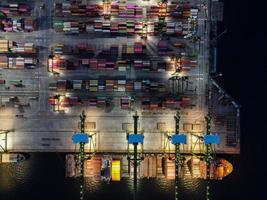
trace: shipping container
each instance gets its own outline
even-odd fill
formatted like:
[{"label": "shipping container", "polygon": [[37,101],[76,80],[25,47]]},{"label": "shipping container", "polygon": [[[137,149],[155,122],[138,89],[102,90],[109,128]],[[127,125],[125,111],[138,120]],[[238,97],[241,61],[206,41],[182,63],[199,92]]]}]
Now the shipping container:
[{"label": "shipping container", "polygon": [[112,160],[111,169],[111,175],[112,181],[120,181],[121,177],[121,161],[119,160]]}]

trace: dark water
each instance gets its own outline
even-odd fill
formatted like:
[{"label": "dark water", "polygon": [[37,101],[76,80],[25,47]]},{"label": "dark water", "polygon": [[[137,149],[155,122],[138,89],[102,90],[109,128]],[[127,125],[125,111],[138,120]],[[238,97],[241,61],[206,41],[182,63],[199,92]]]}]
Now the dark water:
[{"label": "dark water", "polygon": [[[49,199],[54,200],[58,199],[71,200],[79,199],[79,183],[77,179],[65,178],[64,159],[64,154],[50,153],[34,153],[29,160],[15,165],[5,164],[0,165],[0,200],[13,200],[22,199],[35,200],[37,199],[42,200]],[[97,200],[121,200],[130,200],[133,196],[133,179],[124,179],[119,182],[112,182],[109,184],[94,181],[88,178],[85,181],[85,186],[86,190],[85,195],[86,199]],[[143,179],[138,181],[138,200],[145,200],[149,199],[164,200],[174,199],[174,181],[162,179]],[[185,180],[181,180],[180,189],[180,199],[205,199],[205,183],[203,180],[193,179],[187,179]],[[219,181],[212,182],[212,191],[214,199],[234,199],[233,193],[235,193],[234,184],[235,180],[237,180],[236,170],[230,177],[226,178],[223,182]]]},{"label": "dark water", "polygon": [[[224,0],[225,4],[224,21],[220,28],[222,32],[226,28],[228,29],[227,34],[223,35],[219,40],[219,64],[224,75],[217,79],[220,83],[229,93],[233,97],[238,101],[241,106],[241,154],[237,160],[236,171],[229,179],[225,180],[222,186],[216,184],[216,194],[226,195],[232,199],[267,199],[266,181],[267,175],[266,165],[267,145],[266,147],[267,136],[265,128],[267,117],[266,97],[267,85],[267,80],[266,75],[267,71],[265,59],[266,33],[266,29],[263,28],[258,31],[251,27],[262,27],[263,13],[260,8],[254,11],[251,2],[238,0]],[[264,3],[262,9],[266,6]]]},{"label": "dark water", "polygon": [[[219,56],[218,61],[224,76],[217,79],[221,84],[242,106],[241,131],[241,156],[236,156],[234,165],[235,169],[233,173],[222,181],[214,181],[211,188],[213,199],[220,200],[248,200],[252,199],[259,200],[267,200],[266,180],[267,176],[267,168],[265,164],[267,152],[263,142],[266,141],[266,131],[262,126],[267,121],[266,106],[266,99],[263,98],[259,100],[256,97],[260,94],[267,91],[266,86],[266,70],[261,71],[260,64],[266,67],[267,64],[257,63],[257,59],[267,57],[264,54],[264,44],[254,39],[266,37],[266,32],[259,30],[262,25],[258,20],[260,16],[254,16],[251,12],[251,7],[245,1],[237,0],[225,0],[225,8],[224,23],[219,27],[223,31],[226,27],[228,32],[219,39]],[[65,178],[64,169],[64,155],[55,153],[36,153],[31,155],[31,158],[25,162],[12,165],[5,164],[0,165],[0,200],[73,200],[78,199],[79,186],[77,180]],[[125,200],[132,199],[132,180],[125,179],[120,182],[105,184],[86,179],[86,199],[97,200]],[[170,200],[174,199],[174,181],[147,179],[138,181],[138,200],[152,199],[159,200]],[[187,200],[192,200],[205,199],[205,183],[200,180],[181,180],[180,193],[180,199]],[[265,90],[260,88],[265,87]]]}]

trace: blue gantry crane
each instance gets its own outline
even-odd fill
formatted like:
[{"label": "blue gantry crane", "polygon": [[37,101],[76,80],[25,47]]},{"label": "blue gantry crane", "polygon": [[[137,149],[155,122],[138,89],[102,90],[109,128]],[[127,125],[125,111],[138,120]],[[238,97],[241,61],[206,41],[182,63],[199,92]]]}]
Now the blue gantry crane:
[{"label": "blue gantry crane", "polygon": [[[136,111],[134,116],[133,114],[134,124],[134,133],[132,134],[127,134],[128,146],[128,154],[127,158],[129,163],[129,173],[130,171],[130,167],[132,163],[134,170],[134,178],[133,176],[134,184],[134,200],[136,199],[137,193],[136,194],[137,188],[137,168],[140,163],[144,158],[142,154],[143,148],[144,135],[142,134],[138,134],[138,120],[139,116],[138,115]],[[133,145],[134,150],[133,151],[133,156],[132,153],[130,150],[130,145]],[[141,145],[141,151],[138,152],[138,145]]]},{"label": "blue gantry crane", "polygon": [[210,186],[211,172],[210,174],[211,161],[215,160],[214,145],[219,144],[220,142],[220,138],[218,135],[212,134],[211,133],[211,119],[212,119],[210,114],[209,114],[205,117],[206,123],[206,133],[204,136],[204,143],[206,146],[205,158],[206,164],[206,181],[207,179],[206,186],[206,200],[210,200],[211,199],[210,192]]},{"label": "blue gantry crane", "polygon": [[[211,115],[209,114],[205,117],[206,123],[206,133],[204,133],[204,136],[198,136],[199,138],[197,139],[204,141],[204,144],[206,148],[205,151],[200,154],[202,155],[195,155],[193,151],[192,154],[200,158],[204,158],[204,159],[206,163],[206,200],[210,200],[211,198],[210,189],[211,171],[211,167],[212,161],[216,166],[217,160],[216,161],[215,146],[213,145],[217,145],[220,144],[220,137],[215,133],[211,133]],[[164,135],[169,142],[164,142],[164,149],[168,146],[169,149],[168,152],[170,155],[170,142],[174,145],[175,145],[175,178],[175,200],[179,200],[179,171],[181,163],[182,156],[183,154],[180,150],[180,145],[182,144],[186,144],[187,142],[187,136],[185,133],[181,134],[179,132],[179,128],[180,116],[178,110],[175,116],[174,115],[175,121],[175,134],[171,135],[164,133]]]},{"label": "blue gantry crane", "polygon": [[175,121],[175,134],[171,136],[171,141],[175,146],[175,200],[178,200],[179,194],[178,187],[179,189],[179,171],[181,156],[180,148],[180,144],[186,144],[187,140],[186,134],[179,134],[179,128],[180,116],[178,110],[175,116],[174,115]]},{"label": "blue gantry crane", "polygon": [[93,152],[89,152],[89,154],[85,154],[85,145],[89,143],[91,144],[93,135],[97,134],[96,133],[90,134],[85,132],[85,124],[86,116],[84,112],[83,110],[82,113],[80,116],[80,132],[76,133],[75,132],[72,138],[74,145],[79,144],[79,152],[76,161],[77,164],[78,162],[78,176],[80,179],[80,200],[83,200],[84,198],[84,183],[83,185],[84,179],[84,162],[86,159],[90,159],[95,152],[95,148]]}]

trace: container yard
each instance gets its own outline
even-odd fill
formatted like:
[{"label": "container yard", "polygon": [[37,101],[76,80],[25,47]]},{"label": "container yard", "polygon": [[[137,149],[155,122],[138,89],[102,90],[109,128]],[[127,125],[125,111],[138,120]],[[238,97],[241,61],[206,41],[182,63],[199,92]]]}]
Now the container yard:
[{"label": "container yard", "polygon": [[37,26],[36,19],[30,18],[21,18],[17,19],[7,18],[5,19],[0,19],[0,30],[4,32],[31,32],[37,30]]},{"label": "container yard", "polygon": [[0,40],[0,53],[6,53],[23,54],[35,54],[37,50],[33,43],[29,43],[18,42],[7,40]]},{"label": "container yard", "polygon": [[0,7],[0,13],[4,14],[6,16],[29,16],[31,14],[31,10],[30,5],[21,3],[11,3],[9,4],[1,4]]},{"label": "container yard", "polygon": [[1,105],[0,116],[3,121],[0,126],[6,136],[0,146],[6,145],[9,152],[67,152],[65,163],[66,177],[78,178],[89,177],[109,183],[120,181],[126,178],[133,178],[135,190],[137,186],[137,179],[146,178],[162,178],[175,181],[178,188],[178,178],[197,178],[209,180],[221,180],[232,173],[234,166],[222,154],[240,154],[239,106],[217,83],[209,71],[212,66],[210,55],[210,39],[209,2],[187,1],[144,1],[140,0],[130,1],[63,1],[41,0],[10,3],[6,0],[0,3],[0,99]]}]

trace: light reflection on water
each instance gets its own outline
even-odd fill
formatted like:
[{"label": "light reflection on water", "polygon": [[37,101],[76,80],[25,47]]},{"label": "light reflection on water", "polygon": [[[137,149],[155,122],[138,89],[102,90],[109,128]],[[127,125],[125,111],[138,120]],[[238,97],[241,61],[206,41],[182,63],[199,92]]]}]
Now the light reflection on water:
[{"label": "light reflection on water", "polygon": [[94,179],[90,178],[85,178],[84,181],[84,186],[89,193],[93,193],[100,189],[101,187],[101,181],[98,181]]},{"label": "light reflection on water", "polygon": [[[46,153],[31,154],[30,159],[21,163],[9,164],[0,164],[0,200],[19,200],[23,199],[32,200],[40,200],[44,199],[55,200],[79,200],[79,179],[71,178],[65,178],[64,154]],[[101,181],[97,181],[90,178],[85,178],[84,182],[85,186],[85,200],[133,200],[133,178],[122,178],[122,180],[118,182],[111,182],[107,184]],[[151,178],[149,179],[139,179],[137,187],[137,200],[173,200],[175,185],[174,180],[168,180],[161,178]],[[205,181],[198,179],[180,179],[179,190],[180,199],[187,200],[192,200],[205,199]],[[9,197],[11,193],[12,198]],[[219,198],[214,199],[219,200]]]},{"label": "light reflection on water", "polygon": [[200,179],[183,179],[180,181],[183,187],[190,192],[193,192],[200,189],[201,188],[201,184],[203,184],[203,181]]},{"label": "light reflection on water", "polygon": [[[111,180],[110,185],[100,181],[96,181],[89,178],[85,178],[86,188],[86,197],[96,200],[101,200],[109,197],[112,199],[133,199],[133,178],[124,178],[119,182],[112,182]],[[163,200],[174,199],[174,192],[175,184],[174,180],[169,180],[161,178],[152,178],[148,179],[138,179],[137,192],[137,199],[140,200],[154,199],[159,200]],[[205,181],[198,179],[181,179],[179,186],[179,192],[182,199],[188,199],[192,200],[199,199],[203,199],[205,196]]]},{"label": "light reflection on water", "polygon": [[31,165],[30,166],[30,162],[25,162],[21,163],[12,163],[14,164],[8,163],[2,163],[0,166],[0,189],[7,192],[11,190],[17,185],[23,184],[29,177],[29,173]]}]

